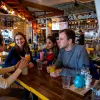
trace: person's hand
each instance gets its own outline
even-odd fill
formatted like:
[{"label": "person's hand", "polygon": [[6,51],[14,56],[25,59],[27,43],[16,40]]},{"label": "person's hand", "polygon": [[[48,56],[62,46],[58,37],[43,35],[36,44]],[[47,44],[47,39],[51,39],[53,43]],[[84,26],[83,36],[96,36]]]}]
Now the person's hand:
[{"label": "person's hand", "polygon": [[45,61],[42,63],[46,65],[47,63],[47,61]]},{"label": "person's hand", "polygon": [[58,77],[55,72],[53,72],[49,75],[52,77]]},{"label": "person's hand", "polygon": [[20,62],[19,60],[15,66],[15,69],[17,69],[20,63]]},{"label": "person's hand", "polygon": [[60,71],[61,73],[62,69],[58,69],[56,70],[49,75],[52,77],[56,77],[60,76]]},{"label": "person's hand", "polygon": [[34,67],[34,65],[31,61],[28,65],[29,69],[30,68]]},{"label": "person's hand", "polygon": [[62,70],[63,69],[56,69],[55,71],[56,75],[59,75]]},{"label": "person's hand", "polygon": [[25,58],[22,58],[19,64],[18,69],[19,67],[22,71],[23,69],[23,68],[28,66],[28,61],[25,60]]},{"label": "person's hand", "polygon": [[49,66],[47,66],[47,72],[50,73],[50,67],[54,67],[54,69],[57,68],[53,65]]},{"label": "person's hand", "polygon": [[48,67],[46,68],[48,73],[50,73],[50,66],[46,66]]},{"label": "person's hand", "polygon": [[36,62],[40,62],[40,59],[37,59]]}]

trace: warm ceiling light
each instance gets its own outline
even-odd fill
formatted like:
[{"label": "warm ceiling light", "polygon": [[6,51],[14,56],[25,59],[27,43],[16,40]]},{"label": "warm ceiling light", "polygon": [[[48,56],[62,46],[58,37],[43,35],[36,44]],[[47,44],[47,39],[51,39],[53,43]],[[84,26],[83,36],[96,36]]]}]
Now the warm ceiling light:
[{"label": "warm ceiling light", "polygon": [[25,17],[23,15],[22,19],[25,20]]},{"label": "warm ceiling light", "polygon": [[89,20],[86,22],[90,23],[92,21]]},{"label": "warm ceiling light", "polygon": [[14,15],[16,13],[13,11],[11,11],[11,14]]},{"label": "warm ceiling light", "polygon": [[1,9],[2,8],[5,10],[7,10],[7,7],[5,5],[1,5]]}]

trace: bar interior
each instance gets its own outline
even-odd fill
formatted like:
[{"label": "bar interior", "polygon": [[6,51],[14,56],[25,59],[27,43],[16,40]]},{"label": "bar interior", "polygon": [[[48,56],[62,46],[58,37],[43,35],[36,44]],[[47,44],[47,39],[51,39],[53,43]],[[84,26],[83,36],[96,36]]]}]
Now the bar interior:
[{"label": "bar interior", "polygon": [[0,0],[0,100],[56,100],[54,99],[61,100],[100,100],[100,84],[99,80],[100,76],[100,10],[100,0]]}]

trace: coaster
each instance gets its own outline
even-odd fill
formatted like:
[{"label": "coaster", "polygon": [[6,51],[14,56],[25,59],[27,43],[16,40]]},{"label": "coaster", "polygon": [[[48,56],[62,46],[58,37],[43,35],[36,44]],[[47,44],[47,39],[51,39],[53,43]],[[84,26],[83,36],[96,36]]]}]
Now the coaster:
[{"label": "coaster", "polygon": [[73,85],[71,85],[69,89],[68,87],[69,90],[74,92],[82,96],[83,96],[89,91],[91,87],[89,88],[84,88],[86,87],[82,88],[77,88]]}]

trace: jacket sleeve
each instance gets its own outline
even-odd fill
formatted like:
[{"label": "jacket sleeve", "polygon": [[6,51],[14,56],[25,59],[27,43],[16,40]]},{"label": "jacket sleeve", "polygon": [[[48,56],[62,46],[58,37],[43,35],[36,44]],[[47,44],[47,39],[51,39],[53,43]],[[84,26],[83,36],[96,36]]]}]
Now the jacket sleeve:
[{"label": "jacket sleeve", "polygon": [[79,54],[77,63],[78,67],[82,68],[83,67],[89,67],[89,57],[87,52],[84,46],[80,51],[80,54]]},{"label": "jacket sleeve", "polygon": [[12,66],[11,62],[13,58],[12,58],[14,54],[14,48],[12,48],[9,53],[7,57],[6,58],[4,65],[5,68],[11,66]]},{"label": "jacket sleeve", "polygon": [[15,66],[13,66],[6,68],[2,68],[0,69],[0,73],[1,75],[15,70]]}]

